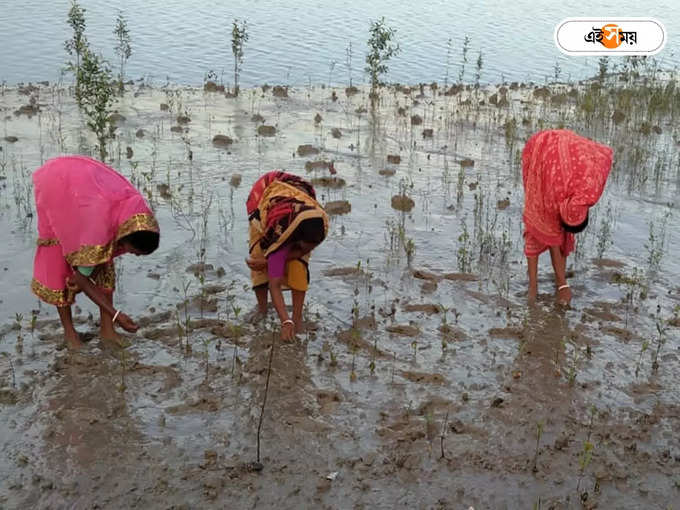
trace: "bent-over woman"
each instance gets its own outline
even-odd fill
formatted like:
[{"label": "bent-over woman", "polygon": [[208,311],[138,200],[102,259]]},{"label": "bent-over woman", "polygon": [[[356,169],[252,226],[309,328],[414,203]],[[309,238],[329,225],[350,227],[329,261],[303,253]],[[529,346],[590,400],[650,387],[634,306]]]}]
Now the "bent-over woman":
[{"label": "bent-over woman", "polygon": [[566,258],[575,246],[574,234],[582,231],[587,226],[589,210],[600,198],[612,165],[613,152],[611,148],[578,135],[570,130],[546,130],[535,134],[528,140],[522,153],[523,179],[525,197],[523,218],[524,222],[525,254],[527,258],[529,279],[529,301],[534,302],[538,291],[537,275],[538,269],[538,255],[549,249],[554,272],[557,300],[564,305],[571,301],[571,291],[566,279]]},{"label": "bent-over woman", "polygon": [[158,248],[160,227],[143,197],[124,177],[103,163],[85,156],[62,156],[48,161],[33,174],[34,192],[37,211],[38,237],[31,289],[41,300],[57,307],[68,347],[76,349],[83,345],[73,325],[71,309],[76,293],[82,290],[99,307],[101,316],[100,333],[102,338],[120,343],[122,339],[113,326],[116,322],[128,332],[134,332],[139,328],[130,317],[113,306],[113,293],[115,286],[114,258],[122,254],[148,255]]},{"label": "bent-over woman", "polygon": [[[251,189],[246,205],[249,221],[249,256],[247,263],[251,270],[251,277],[258,304],[258,313],[266,315],[269,291],[274,306],[281,322],[281,337],[285,340],[293,339],[294,334],[302,330],[302,313],[305,296],[309,282],[309,253],[325,239],[328,231],[328,216],[316,199],[314,188],[302,178],[280,171],[272,171],[259,178]],[[289,317],[282,294],[283,289],[291,289],[294,317]]]}]

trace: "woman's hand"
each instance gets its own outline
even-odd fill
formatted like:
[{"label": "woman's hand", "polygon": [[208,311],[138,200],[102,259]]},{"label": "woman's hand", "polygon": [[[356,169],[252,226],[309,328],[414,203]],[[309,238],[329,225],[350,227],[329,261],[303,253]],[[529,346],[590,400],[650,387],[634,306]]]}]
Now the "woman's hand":
[{"label": "woman's hand", "polygon": [[266,259],[262,258],[254,258],[250,257],[246,259],[246,263],[251,270],[258,271],[262,271],[267,269],[267,263]]},{"label": "woman's hand", "polygon": [[281,326],[281,341],[290,341],[294,339],[295,333],[295,324],[290,320],[284,322]]},{"label": "woman's hand", "polygon": [[135,333],[140,327],[128,316],[125,313],[119,312],[117,318],[116,316],[116,321],[124,330],[128,332]]}]

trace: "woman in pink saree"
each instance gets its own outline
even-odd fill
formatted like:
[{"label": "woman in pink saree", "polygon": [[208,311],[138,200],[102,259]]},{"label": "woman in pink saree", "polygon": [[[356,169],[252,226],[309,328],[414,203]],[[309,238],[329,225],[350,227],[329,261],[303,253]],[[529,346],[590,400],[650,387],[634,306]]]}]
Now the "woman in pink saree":
[{"label": "woman in pink saree", "polygon": [[578,135],[570,130],[546,130],[535,134],[529,139],[522,153],[523,179],[525,198],[523,218],[524,222],[525,253],[528,262],[529,284],[529,301],[533,302],[537,295],[538,256],[544,251],[549,250],[554,271],[558,302],[568,304],[571,299],[571,291],[566,279],[566,258],[575,246],[574,234],[582,231],[587,226],[589,210],[600,198],[612,165],[613,152],[611,148]]},{"label": "woman in pink saree", "polygon": [[139,328],[130,317],[113,307],[113,293],[115,285],[114,257],[126,253],[145,255],[152,253],[159,246],[159,225],[141,194],[121,175],[101,162],[82,156],[65,156],[49,160],[33,174],[34,190],[38,221],[38,238],[31,289],[42,301],[57,306],[67,344],[70,348],[79,349],[83,344],[73,325],[71,307],[76,293],[82,290],[100,308],[101,320],[100,333],[102,338],[120,343],[121,339],[114,327],[115,321],[127,332],[134,332]]}]

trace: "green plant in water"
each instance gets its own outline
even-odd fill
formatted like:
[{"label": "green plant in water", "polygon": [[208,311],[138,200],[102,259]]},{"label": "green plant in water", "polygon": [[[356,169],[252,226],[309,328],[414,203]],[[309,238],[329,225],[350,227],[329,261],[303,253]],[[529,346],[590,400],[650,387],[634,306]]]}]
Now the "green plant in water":
[{"label": "green plant in water", "polygon": [[232,51],[234,58],[234,95],[238,97],[239,91],[239,79],[242,68],[244,55],[244,47],[249,38],[249,35],[247,31],[247,22],[244,20],[239,23],[239,19],[235,19],[232,24]]},{"label": "green plant in water", "polygon": [[539,454],[539,450],[540,442],[542,436],[544,424],[540,421],[536,423],[536,439],[535,452],[533,462],[532,470],[534,473],[538,472],[537,463],[537,459]]},{"label": "green plant in water", "polygon": [[471,266],[470,235],[469,235],[465,218],[461,219],[462,230],[458,237],[458,241],[459,245],[457,251],[457,266],[459,271],[463,273],[470,272]]},{"label": "green plant in water", "polygon": [[64,47],[67,53],[71,56],[75,56],[75,63],[71,62],[66,66],[76,75],[76,99],[80,102],[80,78],[79,73],[82,57],[85,52],[89,50],[87,39],[85,35],[85,8],[81,7],[77,0],[72,0],[67,20],[68,24],[73,29],[73,37],[65,42]]},{"label": "green plant in water", "polygon": [[636,365],[635,374],[636,379],[638,377],[641,366],[642,359],[643,355],[647,350],[649,346],[649,341],[645,339],[641,345],[641,347]]},{"label": "green plant in water", "polygon": [[114,101],[114,87],[111,72],[108,64],[104,58],[97,55],[88,49],[82,54],[82,61],[78,70],[79,94],[79,107],[86,117],[88,126],[97,138],[100,160],[104,161],[107,155],[106,146],[106,141],[112,137],[113,127],[110,118],[112,105]]},{"label": "green plant in water", "polygon": [[579,455],[579,476],[576,489],[577,494],[580,499],[580,484],[585,471],[588,467],[592,459],[594,449],[594,445],[591,441],[591,439],[595,415],[597,411],[595,406],[591,406],[590,419],[588,427],[587,437],[584,442],[582,450]]},{"label": "green plant in water", "polygon": [[483,65],[483,54],[481,50],[480,49],[478,56],[478,58],[476,64],[475,82],[475,86],[478,88],[480,86],[480,82]]},{"label": "green plant in water", "polygon": [[371,105],[375,106],[378,95],[378,89],[381,84],[381,77],[388,72],[388,62],[392,57],[397,55],[400,51],[399,45],[392,42],[397,32],[386,25],[384,17],[380,19],[372,22],[369,31],[370,36],[367,43],[369,51],[366,57],[366,65],[365,70],[369,75],[371,82],[371,89],[370,93]]},{"label": "green plant in water", "polygon": [[113,32],[116,39],[116,45],[114,48],[116,54],[120,60],[119,83],[118,82],[119,92],[122,94],[124,90],[125,65],[132,54],[131,37],[127,25],[127,21],[121,10],[117,13],[116,25]]},{"label": "green plant in water", "polygon": [[613,243],[613,229],[615,220],[610,201],[608,202],[605,211],[604,217],[600,219],[600,225],[597,244],[597,258],[602,259],[606,251]]},{"label": "green plant in water", "polygon": [[468,54],[470,42],[470,38],[466,35],[463,42],[462,49],[462,62],[458,77],[458,83],[461,84],[463,83],[465,72],[465,67],[468,61]]},{"label": "green plant in water", "polygon": [[124,348],[119,351],[119,360],[121,368],[121,380],[118,386],[118,389],[121,393],[125,391],[127,387],[126,384],[127,360],[128,353]]},{"label": "green plant in water", "polygon": [[655,349],[652,360],[652,370],[657,371],[659,367],[658,359],[661,350],[666,342],[666,334],[668,327],[667,321],[663,320],[661,316],[661,308],[659,304],[657,304],[656,323],[656,328],[658,333],[656,349]]},{"label": "green plant in water", "polygon": [[[234,347],[231,374],[233,378],[235,368],[238,358],[238,348],[240,339],[242,332],[242,328],[240,324],[238,324],[239,316],[242,308],[232,305],[232,309],[235,317],[234,322],[231,323],[231,330],[234,341]],[[238,362],[240,366],[240,359]]]},{"label": "green plant in water", "polygon": [[12,379],[12,387],[16,389],[16,378],[14,365],[11,356],[8,352],[0,352],[0,355],[6,358],[8,361],[10,368]]}]

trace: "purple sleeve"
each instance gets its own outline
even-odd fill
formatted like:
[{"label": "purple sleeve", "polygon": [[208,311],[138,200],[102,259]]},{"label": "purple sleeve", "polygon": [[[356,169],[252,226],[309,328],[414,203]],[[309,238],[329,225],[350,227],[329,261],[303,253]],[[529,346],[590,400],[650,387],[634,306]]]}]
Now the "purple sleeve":
[{"label": "purple sleeve", "polygon": [[283,277],[285,274],[285,268],[288,254],[290,250],[290,244],[277,250],[268,256],[267,258],[268,276],[270,279]]}]

